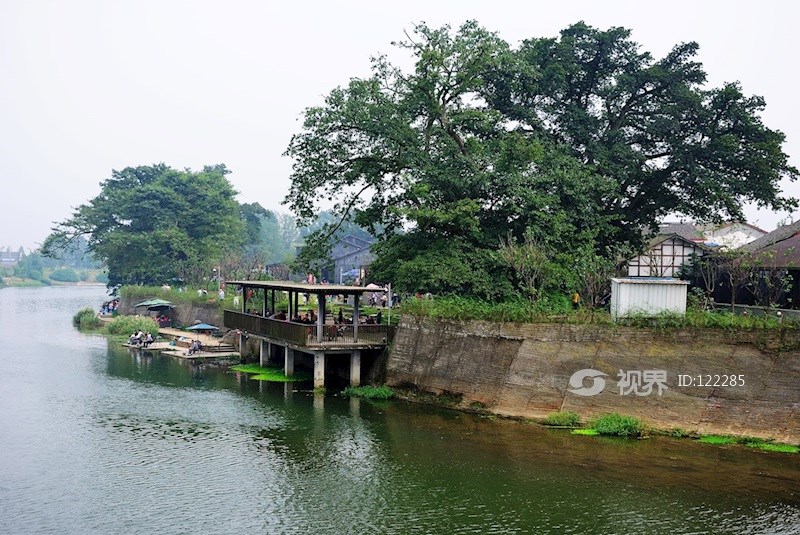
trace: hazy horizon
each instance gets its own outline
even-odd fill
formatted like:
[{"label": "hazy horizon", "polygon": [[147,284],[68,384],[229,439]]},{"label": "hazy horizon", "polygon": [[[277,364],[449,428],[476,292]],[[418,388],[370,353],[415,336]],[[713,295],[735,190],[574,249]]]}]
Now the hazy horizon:
[{"label": "hazy horizon", "polygon": [[[632,30],[632,38],[658,59],[680,42],[698,41],[710,88],[738,79],[746,95],[762,95],[768,104],[762,116],[765,124],[788,135],[784,149],[797,167],[800,150],[800,123],[793,83],[794,23],[800,7],[778,2],[674,2],[665,7],[630,1],[564,1],[540,11],[538,3],[491,2],[424,2],[416,0],[393,6],[360,1],[344,4],[304,2],[273,4],[244,1],[226,2],[190,1],[119,3],[85,0],[64,3],[51,0],[1,3],[0,16],[0,159],[6,202],[0,213],[0,246],[35,248],[47,235],[54,221],[66,219],[75,207],[95,197],[113,169],[159,163],[198,170],[205,165],[226,163],[240,202],[258,202],[270,210],[287,213],[281,202],[289,189],[290,160],[282,156],[291,136],[300,131],[302,109],[318,104],[335,87],[369,73],[370,57],[384,52],[402,64],[405,56],[390,45],[416,22],[457,27],[472,18],[513,45],[528,37],[556,36],[560,30],[580,20],[601,29],[619,25]],[[748,222],[770,231],[788,215],[746,208]],[[798,183],[784,183],[784,193],[800,198]]]}]

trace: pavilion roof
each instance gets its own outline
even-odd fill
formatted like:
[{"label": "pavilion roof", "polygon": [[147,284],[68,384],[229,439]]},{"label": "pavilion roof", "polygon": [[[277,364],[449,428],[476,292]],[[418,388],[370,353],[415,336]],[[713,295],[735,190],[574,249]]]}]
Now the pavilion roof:
[{"label": "pavilion roof", "polygon": [[360,286],[329,284],[316,284],[300,283],[288,281],[225,281],[226,284],[240,285],[247,288],[268,289],[282,291],[286,291],[315,294],[320,295],[334,295],[338,294],[349,295],[354,295],[372,291],[385,291],[382,289],[377,289],[367,288]]}]

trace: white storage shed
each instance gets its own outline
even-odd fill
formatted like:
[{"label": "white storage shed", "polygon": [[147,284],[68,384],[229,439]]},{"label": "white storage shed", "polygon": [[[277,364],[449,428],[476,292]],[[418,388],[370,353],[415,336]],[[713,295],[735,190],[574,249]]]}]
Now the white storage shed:
[{"label": "white storage shed", "polygon": [[612,278],[610,311],[613,319],[633,314],[655,315],[665,312],[684,314],[686,309],[688,281],[671,278],[651,277],[638,277],[634,278]]}]

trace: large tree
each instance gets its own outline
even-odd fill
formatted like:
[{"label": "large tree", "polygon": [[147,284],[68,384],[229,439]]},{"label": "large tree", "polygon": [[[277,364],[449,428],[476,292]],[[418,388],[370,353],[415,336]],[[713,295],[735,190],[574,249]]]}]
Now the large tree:
[{"label": "large tree", "polygon": [[796,208],[797,200],[782,197],[778,186],[782,178],[796,179],[798,173],[782,150],[783,133],[767,128],[758,116],[766,104],[761,97],[744,95],[738,83],[728,83],[718,88],[706,88],[704,67],[694,59],[699,46],[694,42],[678,44],[663,58],[655,59],[630,38],[630,30],[617,27],[604,31],[579,23],[562,31],[559,38],[538,38],[525,41],[509,60],[494,67],[481,92],[493,108],[512,121],[516,130],[538,136],[545,135],[569,147],[570,153],[595,173],[605,176],[615,186],[603,200],[604,212],[615,227],[618,240],[638,242],[645,227],[655,228],[658,221],[673,212],[708,221],[743,219],[742,204],[748,201],[777,210]]},{"label": "large tree", "polygon": [[208,273],[222,253],[224,246],[241,245],[245,235],[245,228],[233,188],[225,176],[229,172],[224,165],[207,166],[200,172],[175,170],[163,164],[132,167],[112,172],[112,176],[101,183],[101,194],[76,208],[70,218],[57,224],[43,246],[45,252],[54,253],[79,236],[87,236],[89,251],[108,266],[109,286],[125,284],[160,284],[190,273],[198,273],[197,266],[209,265],[203,272]]},{"label": "large tree", "polygon": [[[637,245],[644,231],[667,213],[680,212],[704,219],[739,216],[745,200],[777,208],[795,207],[795,200],[780,197],[778,181],[797,176],[781,149],[783,135],[764,126],[758,116],[764,100],[743,95],[736,84],[705,90],[702,67],[692,60],[697,45],[681,45],[657,62],[630,40],[628,30],[614,28],[603,33],[580,23],[565,30],[560,39],[531,39],[515,50],[496,35],[469,21],[456,32],[419,25],[399,46],[413,56],[414,68],[406,73],[382,56],[373,61],[373,75],[332,91],[322,106],[306,109],[303,131],[293,137],[286,154],[294,158],[291,192],[285,200],[304,223],[329,206],[341,220],[349,219],[381,236],[373,273],[382,280],[392,280],[400,289],[468,293],[491,297],[507,294],[512,271],[498,253],[501,239],[508,236],[521,241],[525,235],[569,264],[569,251],[593,251],[605,254],[618,246]],[[329,223],[309,238],[310,242],[321,246],[337,225]]]}]

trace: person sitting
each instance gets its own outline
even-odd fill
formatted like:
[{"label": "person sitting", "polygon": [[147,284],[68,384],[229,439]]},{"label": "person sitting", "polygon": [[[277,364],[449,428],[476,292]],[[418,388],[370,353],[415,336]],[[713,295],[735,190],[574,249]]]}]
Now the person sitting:
[{"label": "person sitting", "polygon": [[146,348],[151,344],[154,342],[154,338],[150,332],[147,332],[144,339],[143,343],[143,347]]},{"label": "person sitting", "polygon": [[199,341],[200,340],[193,340],[190,346],[188,353],[189,355],[193,355],[201,350],[201,345]]}]

